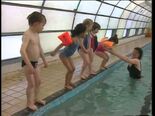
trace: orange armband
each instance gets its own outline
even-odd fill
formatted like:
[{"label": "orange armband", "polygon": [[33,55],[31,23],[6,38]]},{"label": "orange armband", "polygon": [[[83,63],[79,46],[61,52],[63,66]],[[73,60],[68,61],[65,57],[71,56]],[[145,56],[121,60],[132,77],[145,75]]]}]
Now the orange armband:
[{"label": "orange armband", "polygon": [[112,48],[114,44],[114,42],[108,41],[108,40],[103,38],[102,40],[101,38],[101,43],[105,46],[109,48]]},{"label": "orange armband", "polygon": [[65,46],[70,46],[68,45],[72,44],[73,41],[69,33],[70,32],[65,32],[58,36],[58,38],[63,42],[61,43]]}]

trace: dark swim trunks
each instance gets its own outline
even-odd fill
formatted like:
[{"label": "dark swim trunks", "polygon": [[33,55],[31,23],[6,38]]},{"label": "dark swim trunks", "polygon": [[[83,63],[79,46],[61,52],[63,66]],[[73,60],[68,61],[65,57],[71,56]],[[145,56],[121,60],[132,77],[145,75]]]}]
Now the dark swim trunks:
[{"label": "dark swim trunks", "polygon": [[[35,68],[36,68],[38,64],[38,61],[30,61],[34,69]],[[22,66],[21,64],[22,67],[26,65],[27,64],[23,61],[25,60],[22,60]]]}]

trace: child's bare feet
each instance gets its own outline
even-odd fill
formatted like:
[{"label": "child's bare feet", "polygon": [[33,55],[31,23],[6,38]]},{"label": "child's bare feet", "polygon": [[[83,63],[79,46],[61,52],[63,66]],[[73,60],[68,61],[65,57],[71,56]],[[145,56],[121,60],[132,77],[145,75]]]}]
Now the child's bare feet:
[{"label": "child's bare feet", "polygon": [[70,90],[72,90],[74,88],[70,85],[65,85],[65,89]]},{"label": "child's bare feet", "polygon": [[100,70],[106,70],[108,68],[106,67],[101,67]]},{"label": "child's bare feet", "polygon": [[37,110],[37,106],[35,105],[27,105],[28,110],[32,111],[36,111]]},{"label": "child's bare feet", "polygon": [[70,86],[75,87],[74,83],[70,82]]},{"label": "child's bare feet", "polygon": [[89,74],[94,75],[97,73],[94,71],[93,71]]},{"label": "child's bare feet", "polygon": [[46,103],[46,101],[44,100],[37,100],[34,102],[41,105],[45,105]]},{"label": "child's bare feet", "polygon": [[88,76],[84,75],[82,75],[80,76],[81,80],[86,80]]}]

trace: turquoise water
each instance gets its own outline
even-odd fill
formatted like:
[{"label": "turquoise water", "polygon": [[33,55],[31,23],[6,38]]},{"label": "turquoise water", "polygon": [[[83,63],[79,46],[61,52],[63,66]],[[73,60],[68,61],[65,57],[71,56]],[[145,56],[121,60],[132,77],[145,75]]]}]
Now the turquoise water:
[{"label": "turquoise water", "polygon": [[[151,51],[152,53],[151,45],[148,46],[144,48],[144,53],[142,61],[142,72],[143,78],[140,80],[136,80],[129,77],[128,72],[126,68],[128,64],[123,62],[121,62],[117,65],[115,69],[113,70],[102,79],[100,81],[96,82],[74,97],[66,101],[60,105],[52,109],[45,111],[47,112],[43,115],[46,116],[114,116],[135,115],[139,115],[142,107],[144,104],[144,98],[149,94],[148,91],[150,91],[152,87],[151,88],[152,76],[152,60]],[[151,106],[150,109],[152,109]]]}]

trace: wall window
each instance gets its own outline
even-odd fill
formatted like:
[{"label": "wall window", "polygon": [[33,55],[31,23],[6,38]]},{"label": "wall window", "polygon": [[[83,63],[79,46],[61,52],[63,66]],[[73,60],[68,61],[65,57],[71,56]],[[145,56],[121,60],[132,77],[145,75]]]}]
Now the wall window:
[{"label": "wall window", "polygon": [[132,10],[137,6],[133,3],[132,3],[125,9]]},{"label": "wall window", "polygon": [[136,29],[135,35],[139,35],[138,34],[139,29]]},{"label": "wall window", "polygon": [[126,28],[131,28],[132,26],[133,21],[132,20],[128,20],[126,26]]},{"label": "wall window", "polygon": [[123,33],[123,37],[127,37],[127,30],[125,29]]},{"label": "wall window", "polygon": [[64,2],[60,1],[56,0],[58,1],[50,0],[52,1],[48,0],[45,0],[45,2],[44,6],[47,7],[56,8],[68,10],[72,10],[76,9],[79,2],[80,1],[74,1],[76,0],[71,1],[67,0],[69,1],[65,1],[65,5]]},{"label": "wall window", "polygon": [[128,18],[128,17],[130,13],[129,11],[125,10],[124,11],[122,15],[122,18]]},{"label": "wall window", "polygon": [[[6,2],[12,3],[23,4],[29,5],[40,6],[42,5],[43,1],[38,1],[40,0],[36,1],[27,1],[13,0],[5,0],[5,3]],[[3,1],[4,1],[4,0],[1,0]]]},{"label": "wall window", "polygon": [[116,33],[118,37],[118,38],[122,38],[124,33],[124,30],[122,29],[117,30],[117,33]]},{"label": "wall window", "polygon": [[106,30],[99,30],[98,34],[97,32],[98,41],[102,41],[100,40],[105,36]]},{"label": "wall window", "polygon": [[67,30],[71,29],[73,21],[74,13],[69,12],[65,12],[52,10],[43,10],[43,14],[45,15],[47,20],[47,24],[45,25],[44,30]]},{"label": "wall window", "polygon": [[118,17],[120,17],[123,11],[124,10],[116,7],[115,8],[111,16]]},{"label": "wall window", "polygon": [[[110,15],[113,10],[114,6],[113,6],[106,4],[102,3],[101,7],[98,13],[98,14],[105,15]],[[108,8],[108,13],[107,11]]]},{"label": "wall window", "polygon": [[40,9],[32,8],[21,7],[17,6],[3,5],[2,6],[2,32],[18,32],[25,31],[28,27],[28,23],[27,16],[33,12],[36,11],[40,12]]},{"label": "wall window", "polygon": [[124,37],[129,37],[130,29],[127,29],[126,32],[126,36]]},{"label": "wall window", "polygon": [[142,33],[142,29],[139,29],[138,31],[138,35],[140,35]]},{"label": "wall window", "polygon": [[123,8],[125,8],[129,5],[130,1],[121,1],[123,0],[119,1],[120,2],[116,5]]},{"label": "wall window", "polygon": [[144,34],[145,28],[142,29],[142,34]]},{"label": "wall window", "polygon": [[110,18],[109,24],[108,28],[110,29],[115,28],[117,28],[118,23],[119,19],[114,18]]},{"label": "wall window", "polygon": [[5,36],[1,38],[2,40],[2,45],[1,43],[2,47],[1,46],[2,50],[1,53],[2,51],[2,59],[1,60],[11,59],[14,58],[21,57],[20,53],[20,49],[22,42],[22,36]]},{"label": "wall window", "polygon": [[81,14],[77,13],[75,18],[74,27],[78,24],[83,22],[86,18],[89,18],[93,20],[94,22],[95,15],[91,15]]},{"label": "wall window", "polygon": [[101,27],[101,29],[106,29],[108,25],[109,17],[107,17],[97,16],[95,22],[99,23]]},{"label": "wall window", "polygon": [[107,30],[106,33],[106,37],[108,37],[108,40],[112,35],[112,30]]},{"label": "wall window", "polygon": [[[78,11],[83,12],[94,13],[95,15],[97,11],[99,6],[101,3],[97,1],[88,1],[90,2],[82,0],[81,0],[80,4],[78,8]],[[71,0],[71,2],[72,2],[72,1]],[[65,5],[65,4],[64,3],[64,5]]]},{"label": "wall window", "polygon": [[113,29],[112,32],[112,36],[114,36],[116,34],[117,30],[115,29]]},{"label": "wall window", "polygon": [[55,49],[61,42],[58,38],[59,35],[63,33],[64,32],[54,32],[50,33],[40,33],[40,42],[44,52],[46,53],[51,51]]},{"label": "wall window", "polygon": [[135,35],[135,29],[130,29],[129,36],[131,36]]},{"label": "wall window", "polygon": [[125,28],[126,20],[122,19],[120,19],[118,26],[118,28]]}]

